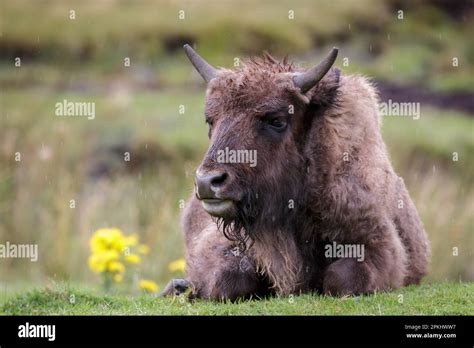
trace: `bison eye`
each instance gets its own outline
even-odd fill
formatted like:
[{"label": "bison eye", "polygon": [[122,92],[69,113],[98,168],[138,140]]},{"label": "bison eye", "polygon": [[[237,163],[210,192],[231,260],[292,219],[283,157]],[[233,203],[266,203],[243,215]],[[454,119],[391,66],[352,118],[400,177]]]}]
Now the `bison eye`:
[{"label": "bison eye", "polygon": [[207,127],[207,136],[210,140],[211,139],[212,123],[213,122],[208,119],[206,119]]},{"label": "bison eye", "polygon": [[286,126],[286,122],[278,119],[274,119],[269,122],[269,125],[275,128],[280,129],[284,128]]},{"label": "bison eye", "polygon": [[211,138],[211,132],[213,124],[213,121],[206,117],[205,121],[208,126],[208,138]]},{"label": "bison eye", "polygon": [[265,123],[267,127],[279,132],[281,132],[286,129],[287,125],[287,121],[284,119],[280,117],[275,117],[271,118],[268,118],[264,120]]}]

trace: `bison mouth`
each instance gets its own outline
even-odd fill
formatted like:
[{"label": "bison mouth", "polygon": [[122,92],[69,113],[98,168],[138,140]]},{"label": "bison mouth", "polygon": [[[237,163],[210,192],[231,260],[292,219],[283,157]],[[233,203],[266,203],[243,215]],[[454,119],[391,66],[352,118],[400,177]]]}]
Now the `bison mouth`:
[{"label": "bison mouth", "polygon": [[207,199],[201,199],[201,203],[205,211],[212,216],[219,218],[230,218],[234,217],[236,213],[236,209],[235,204],[231,199],[225,199],[209,198]]},{"label": "bison mouth", "polygon": [[201,205],[206,212],[211,216],[218,226],[219,230],[223,233],[225,237],[231,241],[236,242],[241,251],[245,251],[250,238],[249,232],[256,212],[250,207],[254,206],[250,200],[250,195],[243,195],[244,197],[238,200],[229,198],[201,197],[196,193],[196,198],[200,201]]},{"label": "bison mouth", "polygon": [[[294,209],[294,205],[301,206],[300,201],[302,196],[297,185],[291,183],[286,185],[284,190],[273,190],[266,187],[262,187],[246,184],[238,185],[241,187],[247,187],[247,189],[239,190],[238,195],[234,190],[232,193],[226,192],[226,197],[216,197],[216,195],[209,195],[204,197],[196,192],[196,197],[200,202],[204,210],[211,216],[213,221],[217,224],[218,228],[228,240],[235,242],[242,253],[251,246],[258,237],[260,231],[290,231],[294,228],[297,215],[298,209]],[[290,199],[294,202],[292,206],[289,205]],[[295,175],[290,178],[297,178],[297,175]]]}]

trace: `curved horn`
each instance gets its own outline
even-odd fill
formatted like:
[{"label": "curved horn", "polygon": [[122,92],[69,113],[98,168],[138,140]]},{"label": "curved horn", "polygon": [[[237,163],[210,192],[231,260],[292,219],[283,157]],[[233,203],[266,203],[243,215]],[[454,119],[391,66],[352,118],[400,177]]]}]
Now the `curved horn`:
[{"label": "curved horn", "polygon": [[186,43],[183,47],[187,56],[195,68],[207,83],[216,76],[217,70],[209,64],[202,58]]},{"label": "curved horn", "polygon": [[309,70],[303,73],[298,74],[293,77],[293,81],[296,87],[300,89],[302,93],[305,93],[317,84],[326,74],[335,62],[338,53],[338,49],[334,47],[326,58],[317,65]]}]

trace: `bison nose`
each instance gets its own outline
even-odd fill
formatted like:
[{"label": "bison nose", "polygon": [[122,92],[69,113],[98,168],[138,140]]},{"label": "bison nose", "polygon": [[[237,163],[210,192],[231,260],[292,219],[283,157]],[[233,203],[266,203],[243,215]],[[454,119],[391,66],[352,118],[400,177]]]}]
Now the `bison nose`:
[{"label": "bison nose", "polygon": [[218,198],[217,193],[224,185],[228,176],[227,172],[218,172],[207,173],[202,175],[198,172],[196,174],[196,179],[197,195],[199,199],[211,199]]}]

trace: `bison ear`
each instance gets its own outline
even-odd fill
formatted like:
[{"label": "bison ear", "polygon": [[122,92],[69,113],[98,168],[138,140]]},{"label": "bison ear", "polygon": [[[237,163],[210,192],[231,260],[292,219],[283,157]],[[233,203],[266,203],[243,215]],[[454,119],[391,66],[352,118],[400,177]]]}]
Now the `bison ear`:
[{"label": "bison ear", "polygon": [[315,105],[324,106],[328,106],[333,105],[337,97],[340,84],[340,72],[338,68],[333,67],[329,71],[325,76],[312,90],[310,95],[306,95],[310,100],[310,104]]},{"label": "bison ear", "polygon": [[183,47],[188,58],[198,72],[203,78],[207,83],[216,76],[217,70],[209,64],[201,57],[186,43]]},{"label": "bison ear", "polygon": [[331,51],[326,58],[317,65],[303,73],[299,73],[293,76],[293,81],[295,86],[300,89],[303,94],[305,93],[315,86],[327,73],[330,69],[334,63],[338,54],[338,50],[335,46]]}]

